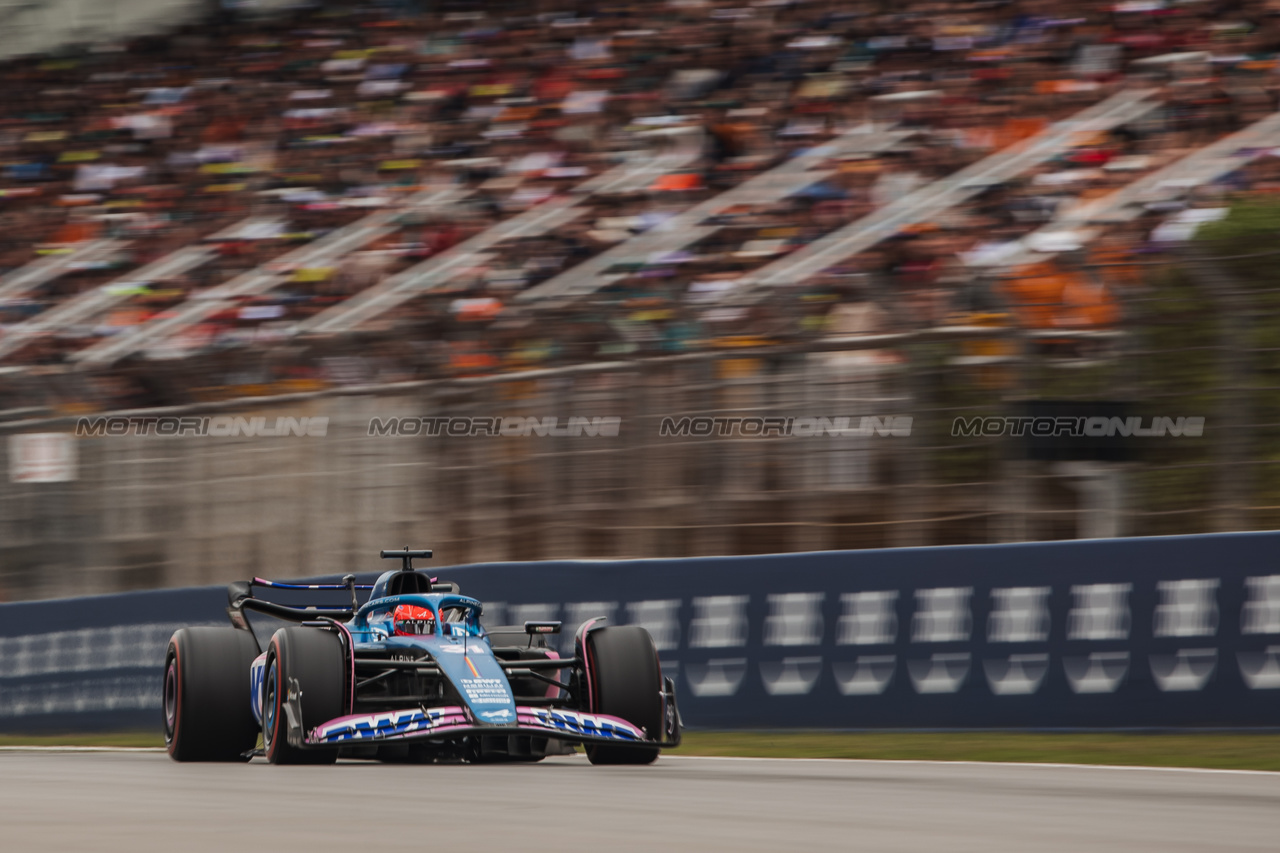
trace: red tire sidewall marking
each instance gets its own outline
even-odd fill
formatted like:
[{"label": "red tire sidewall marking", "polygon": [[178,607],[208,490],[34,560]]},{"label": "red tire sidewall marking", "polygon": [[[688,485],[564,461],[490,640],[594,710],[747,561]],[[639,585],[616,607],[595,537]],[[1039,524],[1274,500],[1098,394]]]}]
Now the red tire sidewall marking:
[{"label": "red tire sidewall marking", "polygon": [[283,693],[281,684],[283,672],[280,649],[277,639],[273,637],[271,643],[272,649],[274,654],[268,658],[268,672],[270,672],[270,662],[274,657],[275,667],[275,681],[274,712],[271,730],[271,740],[267,751],[269,759],[273,757],[277,750],[280,723],[282,714],[282,699]]},{"label": "red tire sidewall marking", "polygon": [[170,644],[174,653],[174,679],[175,701],[175,712],[172,737],[167,745],[168,754],[172,755],[178,743],[182,708],[182,667],[180,659],[180,643],[174,638]]},{"label": "red tire sidewall marking", "polygon": [[650,736],[655,740],[662,740],[665,736],[667,711],[666,704],[665,685],[662,672],[660,656],[656,649],[656,645],[652,645],[654,656],[654,666],[657,673],[657,679],[659,687],[659,691],[657,699],[659,732]]},{"label": "red tire sidewall marking", "polygon": [[586,656],[585,664],[588,683],[588,710],[593,713],[597,713],[599,708],[600,700],[599,686],[596,677],[594,646],[588,635],[584,640],[584,644]]}]

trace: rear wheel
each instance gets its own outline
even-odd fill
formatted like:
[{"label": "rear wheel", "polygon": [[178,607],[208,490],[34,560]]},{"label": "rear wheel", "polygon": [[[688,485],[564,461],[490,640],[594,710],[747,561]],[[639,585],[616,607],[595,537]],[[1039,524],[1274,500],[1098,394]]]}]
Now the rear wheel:
[{"label": "rear wheel", "polygon": [[272,638],[268,650],[263,688],[263,737],[266,756],[273,764],[327,764],[336,761],[339,749],[302,749],[289,744],[287,738],[288,717],[284,708],[291,680],[295,680],[301,693],[299,702],[304,734],[316,726],[342,715],[345,710],[344,696],[346,655],[341,640],[330,631],[314,628],[289,627],[279,629]]},{"label": "rear wheel", "polygon": [[240,761],[256,744],[258,729],[251,707],[250,667],[258,652],[257,644],[251,633],[231,628],[196,627],[179,629],[170,640],[166,655],[163,694],[165,742],[169,755],[176,761]]},{"label": "rear wheel", "polygon": [[[649,738],[658,739],[662,731],[663,712],[661,671],[657,652],[649,632],[640,626],[610,626],[591,632],[586,640],[592,665],[592,711],[618,717],[644,730]],[[586,751],[591,764],[650,764],[658,757],[658,747],[643,747],[587,744]]]}]

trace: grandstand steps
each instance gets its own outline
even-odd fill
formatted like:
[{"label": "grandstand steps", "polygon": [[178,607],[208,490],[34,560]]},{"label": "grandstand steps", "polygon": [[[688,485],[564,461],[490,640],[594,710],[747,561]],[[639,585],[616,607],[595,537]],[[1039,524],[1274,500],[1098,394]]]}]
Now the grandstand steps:
[{"label": "grandstand steps", "polygon": [[1280,143],[1280,113],[1275,113],[1132,182],[1120,189],[1085,205],[1074,206],[1046,225],[1022,239],[1020,248],[1010,254],[997,258],[991,266],[1012,267],[1044,260],[1058,253],[1052,246],[1063,243],[1060,237],[1069,234],[1082,244],[1098,235],[1090,226],[1131,220],[1142,214],[1144,204],[1166,194],[1181,195],[1193,189],[1213,182],[1267,154]]},{"label": "grandstand steps", "polygon": [[696,151],[683,150],[626,162],[575,187],[571,194],[552,199],[495,225],[458,245],[360,293],[299,325],[299,332],[319,334],[338,334],[354,330],[361,324],[426,292],[445,286],[464,270],[487,259],[489,250],[508,240],[545,234],[587,212],[578,205],[595,194],[634,192],[648,188],[658,176],[685,168],[697,157]]},{"label": "grandstand steps", "polygon": [[186,330],[219,312],[235,306],[244,298],[264,294],[290,279],[288,271],[299,268],[330,266],[346,255],[396,230],[396,219],[410,210],[446,207],[456,204],[471,194],[469,189],[452,187],[423,191],[412,197],[406,206],[376,212],[205,292],[199,299],[188,301],[167,316],[150,321],[129,332],[104,340],[72,355],[71,360],[83,365],[105,366],[133,353],[138,352]]},{"label": "grandstand steps", "polygon": [[549,280],[518,294],[517,302],[559,296],[574,296],[598,290],[623,277],[621,273],[608,273],[610,268],[622,262],[676,252],[716,232],[722,226],[702,224],[705,219],[740,205],[756,205],[773,203],[830,177],[836,170],[815,168],[833,157],[858,153],[872,154],[885,150],[913,133],[907,130],[887,130],[876,132],[866,125],[855,128],[727,191],[703,202],[652,229],[615,246]]},{"label": "grandstand steps", "polygon": [[875,211],[744,277],[739,287],[726,292],[722,301],[753,301],[764,296],[773,287],[798,284],[898,233],[903,227],[924,222],[980,193],[988,187],[1005,182],[1065,151],[1080,134],[1107,131],[1138,119],[1160,106],[1153,89],[1122,91],[1042,131],[1024,142],[997,152],[945,178],[929,184]]},{"label": "grandstand steps", "polygon": [[341,332],[406,301],[419,293],[443,286],[465,269],[486,261],[492,255],[487,250],[506,240],[546,233],[582,215],[586,210],[576,206],[579,199],[565,197],[548,201],[522,214],[497,224],[465,241],[368,289],[300,326],[301,331],[323,334]]},{"label": "grandstand steps", "polygon": [[16,297],[72,271],[77,265],[106,260],[129,245],[127,241],[111,239],[98,239],[78,244],[69,252],[40,258],[12,271],[0,278],[0,299]]},{"label": "grandstand steps", "polygon": [[271,217],[251,216],[205,239],[208,243],[185,246],[139,269],[132,271],[101,286],[70,299],[22,323],[10,327],[0,341],[0,358],[7,356],[37,336],[60,329],[65,329],[101,316],[118,304],[130,298],[131,294],[122,288],[131,283],[147,283],[169,279],[194,269],[213,259],[218,253],[212,243],[233,238],[256,229],[278,224],[281,220]]}]

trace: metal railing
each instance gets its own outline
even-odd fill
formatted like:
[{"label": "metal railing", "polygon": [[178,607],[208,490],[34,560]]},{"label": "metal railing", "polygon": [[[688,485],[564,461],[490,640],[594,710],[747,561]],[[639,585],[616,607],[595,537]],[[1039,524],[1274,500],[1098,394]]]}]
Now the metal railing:
[{"label": "metal railing", "polygon": [[[439,565],[505,560],[690,556],[1251,529],[1276,523],[1266,458],[1222,451],[1251,429],[1253,448],[1270,427],[1226,424],[1201,391],[1164,384],[1158,369],[1168,353],[1137,331],[1024,333],[1005,327],[960,326],[497,375],[256,398],[115,415],[216,419],[209,435],[104,434],[75,437],[75,479],[65,482],[4,482],[0,487],[0,588],[12,599],[230,581],[254,575],[290,577],[376,568],[378,549],[406,543],[434,547]],[[1054,462],[1028,458],[1019,439],[953,434],[955,418],[1008,415],[1025,399],[1056,399],[1150,402],[1160,414],[1209,417],[1203,438],[1165,442],[1126,462]],[[74,417],[9,422],[1,433],[75,433]],[[322,435],[251,436],[257,416],[267,430],[326,419]],[[0,441],[0,464],[12,472],[15,443]],[[727,432],[720,418],[761,419]],[[1248,467],[1250,487],[1222,485]],[[1064,342],[1091,354],[1061,357]],[[694,419],[712,419],[708,435]]]}]

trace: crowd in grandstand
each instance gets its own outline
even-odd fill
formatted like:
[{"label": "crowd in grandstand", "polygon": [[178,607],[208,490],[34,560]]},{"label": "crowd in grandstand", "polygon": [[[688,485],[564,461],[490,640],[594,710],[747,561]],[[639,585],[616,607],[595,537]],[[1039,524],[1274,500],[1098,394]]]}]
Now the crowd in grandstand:
[{"label": "crowd in grandstand", "polygon": [[[1274,111],[1280,22],[1267,3],[1162,2],[924,2],[671,0],[609,4],[448,4],[431,10],[336,6],[186,29],[173,35],[6,62],[0,74],[0,345],[21,326],[92,291],[112,294],[96,309],[22,338],[3,352],[7,381],[30,400],[31,375],[61,375],[78,353],[156,320],[262,267],[283,278],[278,286],[244,295],[185,330],[175,351],[195,357],[185,366],[129,363],[86,375],[71,396],[92,407],[169,402],[242,392],[479,373],[843,332],[849,303],[880,302],[875,328],[930,326],[1020,300],[1052,307],[1013,315],[1015,322],[1105,327],[1121,317],[1105,286],[1084,286],[1059,264],[991,277],[982,260],[1071,207],[1100,197]],[[805,281],[750,304],[717,301],[753,271],[916,189],[1025,139],[1127,86],[1155,87],[1165,108],[1111,132],[1078,136],[1063,153]],[[829,177],[785,198],[742,202],[716,215],[717,231],[678,252],[635,259],[611,285],[588,297],[546,305],[514,297],[698,204],[867,122],[913,131],[877,154],[832,158]],[[330,339],[298,333],[300,324],[514,216],[573,193],[636,153],[689,152],[679,168],[580,199],[581,213],[547,229],[514,236],[477,255],[440,287],[364,324],[367,335]],[[1215,210],[1231,192],[1273,190],[1280,178],[1276,158],[1263,157],[1225,179],[1150,205],[1151,213],[1085,244],[1086,259],[1120,260],[1187,233],[1156,227],[1183,208]],[[371,241],[317,262],[296,261],[298,249],[380,210],[396,213]],[[167,258],[193,245],[209,248],[208,257],[155,276]],[[64,267],[21,283],[22,271],[61,259]]]}]

